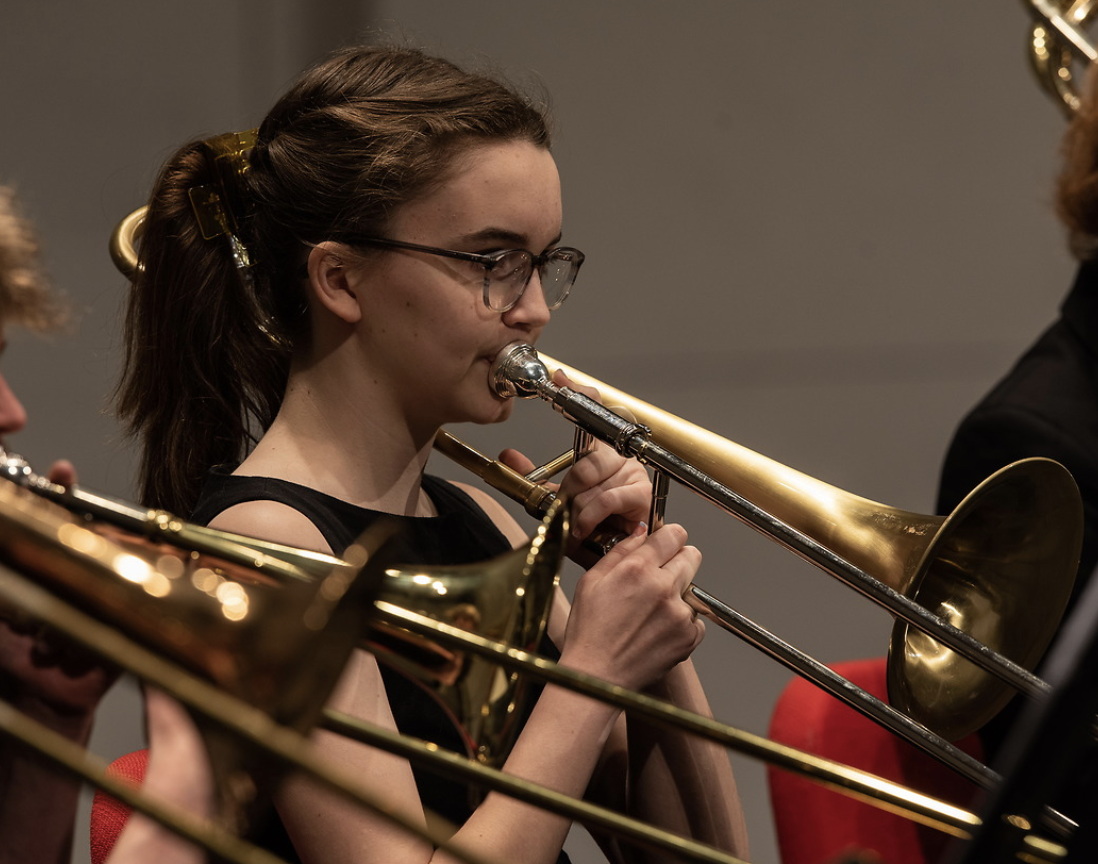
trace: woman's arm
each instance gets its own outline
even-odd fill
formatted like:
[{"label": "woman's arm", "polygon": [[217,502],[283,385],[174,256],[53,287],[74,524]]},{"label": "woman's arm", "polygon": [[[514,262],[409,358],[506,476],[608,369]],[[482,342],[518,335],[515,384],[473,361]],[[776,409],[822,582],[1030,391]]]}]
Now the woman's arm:
[{"label": "woman's arm", "polygon": [[[81,649],[38,623],[27,621],[15,610],[0,610],[0,696],[17,710],[77,744],[86,746],[91,736],[95,709],[118,673],[99,664]],[[80,783],[7,737],[0,737],[0,864],[24,864],[31,861],[46,864],[66,864],[70,860],[74,823]]]},{"label": "woman's arm", "polygon": [[[84,649],[24,615],[20,610],[0,607],[0,696],[21,712],[79,745],[86,745],[90,739],[96,707],[119,673],[100,663]],[[31,861],[46,864],[66,864],[70,859],[75,815],[79,794],[79,783],[5,736],[0,736],[0,864],[24,864]],[[60,460],[50,468],[49,480],[71,486],[77,477],[71,463]]]},{"label": "woman's arm", "polygon": [[[213,780],[205,747],[197,728],[183,706],[162,692],[146,687],[144,693],[147,737],[149,742],[149,759],[142,786],[142,792],[201,819],[212,817]],[[108,864],[204,864],[208,860],[204,850],[135,810],[129,818],[107,860]]]},{"label": "woman's arm", "polygon": [[[608,806],[623,806],[638,819],[745,857],[748,849],[746,826],[728,754],[720,747],[688,734],[668,730],[630,718],[610,737],[592,793]],[[592,531],[607,524],[625,531],[637,531],[650,503],[651,489],[646,473],[636,460],[625,459],[601,444],[594,452],[580,459],[561,485],[560,493],[568,496],[573,503],[574,542],[578,545]],[[687,659],[647,689],[649,693],[689,711],[711,717],[709,705],[692,663]],[[599,841],[610,856],[620,849],[626,860],[660,860],[649,853],[630,850],[600,837]],[[515,469],[526,474],[534,465],[511,450],[502,457]]]},{"label": "woman's arm", "polygon": [[[630,782],[629,811],[637,818],[675,833],[707,843],[745,859],[749,857],[747,832],[736,784],[727,751],[719,745],[686,733],[664,729],[631,717],[628,724],[629,769]],[[711,716],[709,703],[690,659],[673,668],[660,682],[647,690],[649,694],[697,714]],[[666,860],[657,855],[638,852],[637,860],[646,862]]]},{"label": "woman's arm", "polygon": [[[686,546],[683,529],[670,526],[649,537],[638,535],[620,544],[583,577],[563,641],[561,663],[637,690],[657,680],[692,651],[702,631],[680,596],[697,566],[697,552]],[[305,780],[290,779],[278,796],[279,811],[304,862],[405,862],[450,861],[450,856],[432,849],[375,814],[344,803]],[[503,769],[577,798],[584,795],[619,711],[561,688],[546,687]],[[492,792],[454,837],[454,842],[494,861],[548,864],[555,861],[570,826],[570,820]],[[358,775],[384,800],[408,817],[423,822],[424,815],[407,761],[326,732],[315,737],[324,754]],[[356,652],[330,705],[391,730],[395,726],[375,660],[365,652]],[[231,524],[213,524],[224,529],[254,534],[256,529],[235,518]],[[301,543],[285,523],[280,528],[281,542]],[[247,505],[234,508],[239,516]]]}]

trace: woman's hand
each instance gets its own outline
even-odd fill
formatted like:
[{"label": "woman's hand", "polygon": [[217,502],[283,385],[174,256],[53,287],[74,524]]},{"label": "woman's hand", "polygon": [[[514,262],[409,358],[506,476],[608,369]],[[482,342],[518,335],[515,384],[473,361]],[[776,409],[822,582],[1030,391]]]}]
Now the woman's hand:
[{"label": "woman's hand", "polygon": [[[568,556],[585,566],[591,563],[590,556],[582,551],[582,544],[597,529],[615,534],[627,536],[634,534],[647,518],[651,504],[652,488],[646,470],[637,460],[624,457],[602,442],[596,442],[594,449],[576,460],[559,486],[549,485],[571,502],[571,534]],[[522,474],[527,474],[537,466],[516,450],[507,450],[500,454],[500,461]],[[555,385],[572,389],[598,401],[598,392],[593,388],[578,386],[558,369],[552,378]]]},{"label": "woman's hand", "polygon": [[47,475],[48,479],[52,482],[67,488],[77,484],[77,478],[76,469],[70,461],[66,460],[57,460],[51,467]]},{"label": "woman's hand", "polygon": [[[53,728],[79,735],[89,726],[95,709],[103,696],[120,674],[112,665],[102,662],[85,648],[12,606],[0,602],[0,692]],[[51,467],[48,478],[55,483],[71,487],[76,481],[76,472],[71,462],[60,460]]]},{"label": "woman's hand", "polygon": [[672,523],[647,536],[641,530],[613,548],[578,581],[562,648],[562,663],[632,689],[641,689],[655,682],[692,653],[704,636],[705,624],[683,598],[701,563],[701,553],[687,543],[687,532],[680,526]]},{"label": "woman's hand", "polygon": [[[199,819],[209,819],[213,814],[214,782],[207,753],[199,731],[184,707],[166,694],[151,687],[144,687],[147,735],[149,740],[148,759],[142,790],[159,801]],[[152,860],[160,864],[205,864],[207,857],[203,850],[141,813],[134,812],[127,821],[107,860],[109,864],[146,864]]]},{"label": "woman's hand", "polygon": [[85,731],[100,700],[119,675],[118,670],[101,662],[90,652],[16,609],[6,606],[0,609],[0,689],[7,699],[54,729],[76,737]]}]

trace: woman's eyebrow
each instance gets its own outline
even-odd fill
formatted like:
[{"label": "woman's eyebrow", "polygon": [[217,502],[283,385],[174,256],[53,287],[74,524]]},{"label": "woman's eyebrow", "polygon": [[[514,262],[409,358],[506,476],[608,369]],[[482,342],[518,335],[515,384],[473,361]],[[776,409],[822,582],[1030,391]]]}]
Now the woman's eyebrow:
[{"label": "woman's eyebrow", "polygon": [[[492,227],[483,229],[461,236],[460,241],[469,243],[488,242],[498,242],[518,248],[525,248],[529,241],[527,236],[509,229]],[[551,240],[546,248],[556,245],[561,239],[560,232]]]}]

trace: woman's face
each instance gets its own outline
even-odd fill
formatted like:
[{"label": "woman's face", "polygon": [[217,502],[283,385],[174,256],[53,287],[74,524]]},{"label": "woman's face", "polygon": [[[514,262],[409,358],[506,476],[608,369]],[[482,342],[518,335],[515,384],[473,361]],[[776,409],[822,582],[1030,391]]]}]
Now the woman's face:
[{"label": "woman's face", "polygon": [[[349,278],[357,281],[356,291],[363,314],[358,333],[370,374],[390,388],[389,394],[412,423],[495,422],[507,418],[512,402],[495,397],[488,385],[489,365],[502,347],[519,339],[533,344],[550,318],[536,270],[520,301],[505,313],[494,312],[483,304],[483,265],[412,250],[378,247]],[[525,141],[477,145],[458,156],[449,180],[429,194],[403,206],[392,221],[386,238],[475,254],[523,247],[536,255],[560,243],[562,214],[560,184],[554,160],[548,151]]]},{"label": "woman's face", "polygon": [[[9,386],[1,373],[0,376],[0,447],[5,447],[3,435],[12,434],[19,431],[26,425],[27,417],[24,407]],[[0,355],[2,355],[6,346],[6,341],[4,337],[2,323],[0,323]]]}]

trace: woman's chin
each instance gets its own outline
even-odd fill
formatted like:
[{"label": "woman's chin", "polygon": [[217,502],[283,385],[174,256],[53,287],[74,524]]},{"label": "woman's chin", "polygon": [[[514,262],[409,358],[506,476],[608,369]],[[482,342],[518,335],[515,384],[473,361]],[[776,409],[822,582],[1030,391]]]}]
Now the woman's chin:
[{"label": "woman's chin", "polygon": [[511,416],[513,410],[514,400],[509,398],[507,399],[496,399],[492,410],[485,412],[482,419],[478,419],[473,421],[485,425],[504,422]]}]

